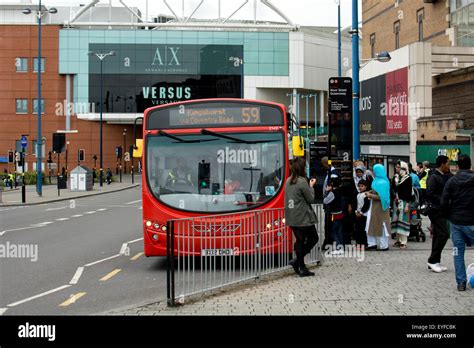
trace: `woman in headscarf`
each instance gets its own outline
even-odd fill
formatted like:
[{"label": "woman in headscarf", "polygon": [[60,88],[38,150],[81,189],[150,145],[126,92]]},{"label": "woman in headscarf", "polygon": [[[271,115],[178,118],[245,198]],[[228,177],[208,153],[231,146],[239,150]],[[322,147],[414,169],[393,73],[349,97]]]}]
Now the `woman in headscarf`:
[{"label": "woman in headscarf", "polygon": [[410,233],[410,211],[409,206],[413,199],[412,179],[408,170],[408,164],[402,161],[398,161],[395,168],[396,173],[392,181],[392,189],[394,196],[393,202],[392,225],[391,223],[392,231],[396,236],[397,239],[393,246],[398,246],[402,249],[406,249],[407,245],[408,237]]},{"label": "woman in headscarf", "polygon": [[384,251],[389,250],[388,238],[390,235],[390,183],[387,177],[385,167],[380,164],[376,164],[373,168],[375,177],[372,183],[372,188],[366,195],[371,201],[369,212],[367,219],[367,227],[366,225],[368,247],[367,250],[377,250],[377,243],[379,246],[379,250]]}]

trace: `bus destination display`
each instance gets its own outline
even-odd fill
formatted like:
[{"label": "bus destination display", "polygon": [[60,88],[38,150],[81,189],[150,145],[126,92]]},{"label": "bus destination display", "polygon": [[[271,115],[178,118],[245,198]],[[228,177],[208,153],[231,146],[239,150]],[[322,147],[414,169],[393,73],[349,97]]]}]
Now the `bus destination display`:
[{"label": "bus destination display", "polygon": [[179,127],[186,126],[217,125],[216,126],[222,125],[249,124],[260,124],[260,107],[224,107],[202,108],[186,108],[183,104],[177,109],[170,110],[169,126]]},{"label": "bus destination display", "polygon": [[284,126],[284,110],[276,105],[260,103],[248,102],[223,101],[221,102],[189,103],[159,107],[149,110],[146,117],[146,128],[150,129],[199,128],[214,127],[266,126]]}]

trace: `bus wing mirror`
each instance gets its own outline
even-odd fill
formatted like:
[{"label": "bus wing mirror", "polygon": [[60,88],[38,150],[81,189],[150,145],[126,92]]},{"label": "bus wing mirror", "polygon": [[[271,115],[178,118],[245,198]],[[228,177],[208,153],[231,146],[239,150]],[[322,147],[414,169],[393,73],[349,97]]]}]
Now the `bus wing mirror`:
[{"label": "bus wing mirror", "polygon": [[293,136],[292,139],[292,144],[293,156],[297,157],[301,157],[304,156],[305,152],[304,151],[304,141],[303,137],[299,136]]},{"label": "bus wing mirror", "polygon": [[136,139],[135,148],[134,146],[133,153],[133,157],[136,158],[140,158],[142,157],[143,149],[143,139]]}]

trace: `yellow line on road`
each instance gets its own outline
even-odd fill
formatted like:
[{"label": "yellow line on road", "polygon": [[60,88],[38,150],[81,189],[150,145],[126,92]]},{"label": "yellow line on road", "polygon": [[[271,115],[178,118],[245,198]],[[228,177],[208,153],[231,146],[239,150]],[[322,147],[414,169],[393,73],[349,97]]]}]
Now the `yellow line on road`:
[{"label": "yellow line on road", "polygon": [[70,298],[59,305],[63,307],[68,306],[74,303],[79,299],[87,293],[86,292],[82,292],[75,294],[71,296],[70,297]]},{"label": "yellow line on road", "polygon": [[141,252],[137,254],[131,258],[129,259],[133,261],[134,261],[136,260],[144,254],[145,253]]},{"label": "yellow line on road", "polygon": [[122,270],[120,269],[116,269],[106,275],[99,280],[101,281],[106,281],[113,277],[114,276]]}]

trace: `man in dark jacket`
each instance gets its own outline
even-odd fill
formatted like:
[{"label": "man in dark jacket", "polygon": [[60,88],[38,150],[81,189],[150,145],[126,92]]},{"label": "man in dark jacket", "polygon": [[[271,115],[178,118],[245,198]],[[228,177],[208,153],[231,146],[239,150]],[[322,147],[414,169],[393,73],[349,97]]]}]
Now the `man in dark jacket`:
[{"label": "man in dark jacket", "polygon": [[447,212],[448,219],[451,223],[452,242],[454,247],[453,251],[457,287],[459,291],[466,291],[467,278],[464,258],[465,246],[466,244],[470,245],[474,244],[474,173],[471,169],[471,159],[466,155],[460,155],[457,162],[459,172],[447,182],[441,198],[441,209]]},{"label": "man in dark jacket", "polygon": [[452,177],[452,173],[450,172],[449,159],[448,157],[441,155],[436,158],[436,168],[429,177],[427,181],[426,200],[430,205],[429,218],[432,224],[433,233],[431,254],[428,260],[428,268],[437,273],[440,273],[448,269],[440,264],[441,258],[441,254],[449,238],[449,230],[446,217],[441,208],[441,196],[447,181]]}]

